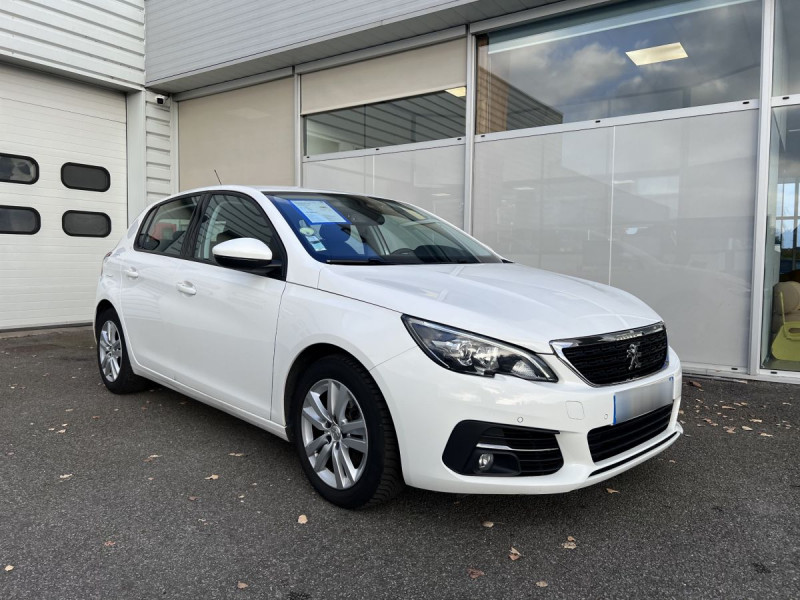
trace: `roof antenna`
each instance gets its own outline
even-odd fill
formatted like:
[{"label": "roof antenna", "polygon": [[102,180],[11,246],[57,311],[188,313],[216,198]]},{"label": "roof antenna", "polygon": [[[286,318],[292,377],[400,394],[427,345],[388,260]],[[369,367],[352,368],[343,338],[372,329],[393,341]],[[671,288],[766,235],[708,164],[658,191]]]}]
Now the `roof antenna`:
[{"label": "roof antenna", "polygon": [[221,181],[216,169],[214,169],[215,176],[216,176],[220,185],[222,185]]}]

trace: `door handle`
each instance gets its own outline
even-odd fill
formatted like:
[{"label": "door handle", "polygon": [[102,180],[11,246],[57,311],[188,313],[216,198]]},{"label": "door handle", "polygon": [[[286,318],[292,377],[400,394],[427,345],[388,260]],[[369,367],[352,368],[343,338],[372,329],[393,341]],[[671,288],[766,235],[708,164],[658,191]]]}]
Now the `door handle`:
[{"label": "door handle", "polygon": [[178,282],[176,285],[177,290],[181,293],[191,296],[195,295],[197,292],[195,287],[189,282]]},{"label": "door handle", "polygon": [[129,268],[124,270],[124,274],[130,279],[136,279],[140,276],[138,272],[135,268],[131,267]]}]

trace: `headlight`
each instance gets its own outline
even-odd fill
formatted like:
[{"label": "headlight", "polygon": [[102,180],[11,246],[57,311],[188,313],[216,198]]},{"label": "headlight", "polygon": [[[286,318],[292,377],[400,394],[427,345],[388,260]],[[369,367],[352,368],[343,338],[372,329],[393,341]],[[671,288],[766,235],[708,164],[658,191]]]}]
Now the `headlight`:
[{"label": "headlight", "polygon": [[442,325],[403,315],[402,319],[409,332],[423,351],[437,363],[451,370],[463,373],[491,377],[498,373],[533,381],[557,381],[557,377],[542,359],[532,353],[506,345],[501,342]]}]

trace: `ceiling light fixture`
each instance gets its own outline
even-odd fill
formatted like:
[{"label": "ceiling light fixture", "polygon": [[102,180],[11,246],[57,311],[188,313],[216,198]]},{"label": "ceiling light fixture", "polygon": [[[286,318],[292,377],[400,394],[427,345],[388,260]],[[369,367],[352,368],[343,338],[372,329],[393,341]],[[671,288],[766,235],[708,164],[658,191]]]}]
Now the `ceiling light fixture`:
[{"label": "ceiling light fixture", "polygon": [[669,44],[636,50],[626,52],[626,55],[631,59],[633,63],[639,66],[675,60],[689,57],[681,43],[677,42]]}]

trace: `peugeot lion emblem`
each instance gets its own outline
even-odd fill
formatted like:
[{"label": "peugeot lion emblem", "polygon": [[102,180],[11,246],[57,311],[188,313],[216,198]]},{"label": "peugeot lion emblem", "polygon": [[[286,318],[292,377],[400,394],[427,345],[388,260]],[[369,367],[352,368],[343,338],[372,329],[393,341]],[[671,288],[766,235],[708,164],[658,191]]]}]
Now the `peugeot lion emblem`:
[{"label": "peugeot lion emblem", "polygon": [[631,343],[628,348],[627,353],[627,358],[630,359],[630,363],[628,367],[628,371],[641,367],[640,357],[641,355],[639,349],[639,343]]}]

